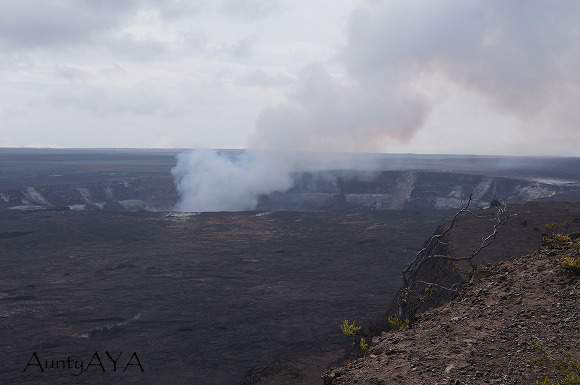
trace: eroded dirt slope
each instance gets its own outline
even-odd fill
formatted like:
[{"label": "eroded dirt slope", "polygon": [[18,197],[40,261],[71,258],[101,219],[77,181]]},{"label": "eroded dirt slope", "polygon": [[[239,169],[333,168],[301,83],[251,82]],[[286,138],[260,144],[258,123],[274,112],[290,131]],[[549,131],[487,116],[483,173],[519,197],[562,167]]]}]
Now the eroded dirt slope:
[{"label": "eroded dirt slope", "polygon": [[[481,268],[481,278],[477,283],[467,286],[457,298],[448,304],[421,315],[415,326],[410,330],[386,333],[374,339],[374,343],[366,357],[354,361],[340,368],[326,372],[324,383],[335,385],[370,384],[536,384],[538,380],[542,384],[577,384],[579,377],[580,341],[579,326],[580,304],[577,299],[580,289],[578,276],[562,267],[564,256],[580,256],[580,239],[571,239],[542,248],[529,255],[518,257]],[[566,382],[562,382],[566,375],[570,376]]]}]

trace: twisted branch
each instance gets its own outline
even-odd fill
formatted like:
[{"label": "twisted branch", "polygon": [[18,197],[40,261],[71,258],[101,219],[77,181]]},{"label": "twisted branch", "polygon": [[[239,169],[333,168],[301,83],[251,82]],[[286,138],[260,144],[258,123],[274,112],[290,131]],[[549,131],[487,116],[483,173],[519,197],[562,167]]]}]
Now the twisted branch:
[{"label": "twisted branch", "polygon": [[443,229],[439,228],[435,234],[428,240],[423,248],[418,251],[415,257],[402,273],[404,284],[399,301],[400,313],[404,313],[401,307],[409,305],[410,295],[417,285],[423,285],[429,288],[436,287],[451,292],[456,293],[459,289],[460,283],[453,284],[450,288],[436,282],[428,282],[416,279],[422,267],[429,261],[436,260],[448,260],[454,262],[458,262],[465,261],[469,262],[471,268],[470,275],[470,282],[474,278],[476,270],[476,266],[473,262],[474,258],[493,243],[497,236],[499,228],[506,223],[509,216],[508,210],[506,204],[497,206],[493,227],[489,234],[483,236],[480,243],[468,256],[458,257],[438,253],[439,246],[446,246],[449,244],[443,241],[456,225],[460,217],[466,215],[470,215],[478,219],[485,219],[486,217],[475,214],[470,208],[472,201],[472,194]]}]

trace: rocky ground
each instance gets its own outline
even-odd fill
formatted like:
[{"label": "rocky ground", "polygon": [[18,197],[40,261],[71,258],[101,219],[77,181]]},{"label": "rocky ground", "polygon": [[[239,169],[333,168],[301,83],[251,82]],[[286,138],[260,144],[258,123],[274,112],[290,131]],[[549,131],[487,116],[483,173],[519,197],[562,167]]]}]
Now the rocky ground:
[{"label": "rocky ground", "polygon": [[[320,373],[352,356],[351,342],[340,333],[342,319],[356,319],[367,332],[382,317],[401,282],[401,270],[432,231],[455,212],[437,211],[269,212],[182,214],[109,212],[101,211],[46,211],[22,212],[10,210],[0,214],[0,383],[25,385],[60,384],[88,384],[303,385],[321,384]],[[513,217],[494,242],[481,256],[483,263],[500,261],[538,249],[545,223],[555,223],[562,232],[580,231],[580,204],[537,203],[509,207]],[[41,359],[66,359],[69,355],[88,362],[94,352],[124,352],[123,366],[130,352],[137,351],[146,371],[133,370],[112,372],[110,362],[105,360],[106,374],[94,367],[77,377],[69,370],[22,370],[35,351]],[[452,255],[462,255],[489,230],[490,222],[467,216],[451,239]]]},{"label": "rocky ground", "polygon": [[580,238],[576,237],[559,239],[528,255],[481,267],[481,277],[479,281],[466,287],[457,298],[448,304],[421,315],[418,322],[409,330],[384,333],[375,339],[366,356],[326,373],[323,378],[325,384],[339,385],[362,384],[544,384],[580,384],[580,337],[579,330],[580,304],[578,300],[580,285],[578,275],[564,268],[561,261],[567,256],[579,257],[580,253]]},{"label": "rocky ground", "polygon": [[[0,384],[22,385],[59,384],[180,384],[211,385],[254,384],[263,376],[277,384],[319,384],[322,370],[343,360],[350,343],[341,336],[338,326],[344,318],[381,317],[386,303],[400,285],[400,270],[419,244],[446,215],[444,211],[426,212],[255,213],[209,213],[197,215],[150,213],[47,211],[27,212],[9,211],[0,216]],[[70,356],[88,361],[95,351],[105,356],[105,351],[115,353],[137,351],[146,371],[133,370],[112,372],[109,363],[106,373],[94,368],[77,377],[69,370],[22,370],[34,351],[43,359],[65,359]]]}]

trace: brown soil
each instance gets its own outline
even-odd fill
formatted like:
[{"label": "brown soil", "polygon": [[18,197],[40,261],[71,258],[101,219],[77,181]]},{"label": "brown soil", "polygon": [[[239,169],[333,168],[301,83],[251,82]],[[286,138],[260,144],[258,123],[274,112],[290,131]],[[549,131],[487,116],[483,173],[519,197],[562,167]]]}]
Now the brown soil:
[{"label": "brown soil", "polygon": [[[578,276],[565,270],[560,263],[565,255],[580,255],[580,238],[561,247],[545,247],[529,255],[514,258],[495,264],[481,267],[480,281],[466,287],[459,296],[448,304],[421,315],[411,330],[385,333],[373,339],[373,344],[366,356],[326,373],[324,377],[325,384],[339,385],[366,384],[534,384],[548,376],[555,383],[563,378],[566,370],[561,368],[563,363],[575,363],[575,373],[579,376],[580,343],[579,326],[580,304],[577,299],[580,289]],[[565,384],[578,384],[572,381]]]}]

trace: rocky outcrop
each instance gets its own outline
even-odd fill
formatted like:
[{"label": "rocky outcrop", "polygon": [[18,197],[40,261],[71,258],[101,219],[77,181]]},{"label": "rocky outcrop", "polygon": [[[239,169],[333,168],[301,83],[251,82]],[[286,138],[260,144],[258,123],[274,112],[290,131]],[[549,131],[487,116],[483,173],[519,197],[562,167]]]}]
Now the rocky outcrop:
[{"label": "rocky outcrop", "polygon": [[375,339],[366,356],[323,374],[324,383],[328,385],[373,384],[537,384],[577,384],[580,379],[580,338],[579,329],[580,307],[580,283],[577,274],[566,269],[562,263],[564,257],[580,257],[580,239],[577,235],[570,238],[564,237],[529,255],[513,258],[496,264],[480,267],[480,280],[466,286],[454,301],[419,316],[417,323],[410,330],[384,333]]},{"label": "rocky outcrop", "polygon": [[[580,200],[580,182],[560,184],[555,180],[538,181],[508,177],[496,177],[448,172],[422,171],[385,171],[377,172],[344,170],[295,173],[293,187],[287,191],[276,192],[261,196],[256,209],[263,211],[275,211],[286,210],[297,211],[346,209],[387,210],[411,209],[415,210],[432,209],[456,209],[473,193],[473,207],[488,207],[493,200],[507,201],[511,203],[520,203],[538,200]],[[66,176],[55,175],[35,180],[21,180],[16,176],[5,180],[10,183],[0,183],[0,209],[25,210],[58,209],[72,210],[141,211],[164,211],[173,209],[178,199],[172,176],[168,173],[140,176],[100,175],[93,178],[75,174]]]},{"label": "rocky outcrop", "polygon": [[566,200],[575,200],[574,192],[580,192],[580,187],[576,184],[561,184],[515,178],[493,177],[474,174],[464,174],[448,172],[408,171],[390,171],[374,172],[352,171],[323,171],[298,174],[294,176],[294,186],[286,192],[276,192],[260,198],[258,206],[258,210],[288,210],[353,209],[391,210],[406,209],[456,209],[472,194],[474,207],[489,207],[491,201],[498,200],[513,203],[520,203],[537,200],[559,200],[559,195],[568,194]]},{"label": "rocky outcrop", "polygon": [[17,189],[0,190],[0,209],[21,210],[58,210],[89,211],[96,210],[119,211],[166,211],[172,209],[177,199],[177,195],[173,186],[173,181],[171,177],[159,178],[149,178],[143,177],[124,180],[97,181],[88,183],[81,181],[63,184],[57,183],[29,186]]}]

